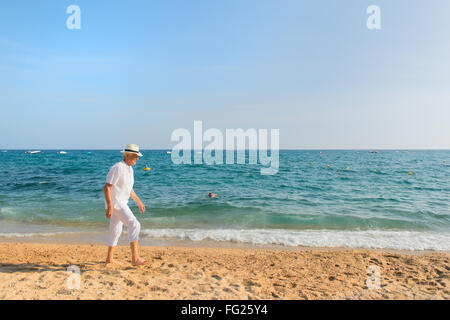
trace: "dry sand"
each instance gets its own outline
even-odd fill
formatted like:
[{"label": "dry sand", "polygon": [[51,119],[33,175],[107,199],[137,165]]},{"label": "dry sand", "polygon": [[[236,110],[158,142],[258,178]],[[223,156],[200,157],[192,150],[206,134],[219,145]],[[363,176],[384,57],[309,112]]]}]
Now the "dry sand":
[{"label": "dry sand", "polygon": [[[0,243],[0,299],[450,299],[450,253],[403,253],[387,251],[363,250],[308,249],[288,250],[173,247],[141,247],[141,255],[151,261],[147,266],[131,267],[130,254],[128,246],[119,246],[116,251],[117,265],[105,265],[106,246],[96,245],[14,243]],[[369,289],[367,269],[371,264],[380,268],[380,289]],[[70,289],[67,284],[70,275],[66,269],[71,265],[79,266],[81,272],[79,289]]]}]

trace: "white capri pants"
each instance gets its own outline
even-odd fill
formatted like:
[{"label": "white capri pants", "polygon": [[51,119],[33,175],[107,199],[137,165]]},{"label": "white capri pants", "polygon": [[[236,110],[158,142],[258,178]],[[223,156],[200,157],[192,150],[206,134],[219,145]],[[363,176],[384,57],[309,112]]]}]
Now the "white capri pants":
[{"label": "white capri pants", "polygon": [[114,208],[112,215],[110,219],[109,231],[108,246],[116,246],[119,238],[122,232],[123,224],[127,227],[128,234],[128,238],[130,243],[138,240],[139,234],[141,227],[140,223],[133,214],[129,207],[126,205],[121,208]]}]

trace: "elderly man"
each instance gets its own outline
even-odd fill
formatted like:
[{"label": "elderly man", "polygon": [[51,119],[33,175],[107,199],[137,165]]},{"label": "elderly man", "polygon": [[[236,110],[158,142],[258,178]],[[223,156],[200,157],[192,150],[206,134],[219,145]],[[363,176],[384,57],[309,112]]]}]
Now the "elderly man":
[{"label": "elderly man", "polygon": [[145,213],[145,207],[142,202],[133,190],[134,176],[132,167],[142,155],[139,151],[139,146],[132,144],[128,144],[123,152],[123,160],[117,163],[111,167],[107,176],[104,188],[106,216],[110,220],[108,246],[108,253],[106,263],[110,263],[114,262],[113,255],[114,249],[122,232],[123,224],[127,227],[132,256],[132,265],[136,266],[145,264],[147,261],[139,257],[138,252],[138,239],[141,226],[139,222],[133,214],[127,204],[130,196],[135,201],[138,206],[141,213]]}]

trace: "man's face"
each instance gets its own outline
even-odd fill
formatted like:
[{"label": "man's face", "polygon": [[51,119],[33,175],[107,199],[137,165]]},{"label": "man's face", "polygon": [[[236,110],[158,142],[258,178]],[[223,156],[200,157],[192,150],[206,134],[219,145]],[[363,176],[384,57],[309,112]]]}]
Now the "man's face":
[{"label": "man's face", "polygon": [[135,165],[138,159],[139,158],[137,154],[133,154],[127,153],[124,158],[125,158],[124,160],[128,166],[132,166]]}]

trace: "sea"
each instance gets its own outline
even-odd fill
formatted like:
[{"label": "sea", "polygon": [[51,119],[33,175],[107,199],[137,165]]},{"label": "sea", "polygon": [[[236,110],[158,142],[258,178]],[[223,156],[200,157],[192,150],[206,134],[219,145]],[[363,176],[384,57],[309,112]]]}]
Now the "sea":
[{"label": "sea", "polygon": [[[196,243],[203,241],[220,244],[226,243],[296,247],[386,248],[405,250],[450,251],[450,150],[294,150],[279,150],[279,171],[273,175],[261,175],[261,164],[248,164],[248,150],[245,164],[175,164],[168,150],[142,150],[143,156],[134,167],[134,190],[146,206],[146,212],[141,214],[131,198],[128,204],[142,225],[140,240],[150,244],[177,241]],[[30,239],[57,241],[67,239],[80,239],[106,243],[109,222],[106,217],[103,189],[109,168],[123,159],[119,150],[65,150],[67,154],[60,154],[58,150],[45,150],[31,155],[24,150],[0,150],[0,240],[19,241]],[[121,238],[122,244],[127,241],[126,228]],[[218,198],[208,198],[210,192],[217,193]],[[146,165],[151,168],[147,171],[143,170]]]}]

